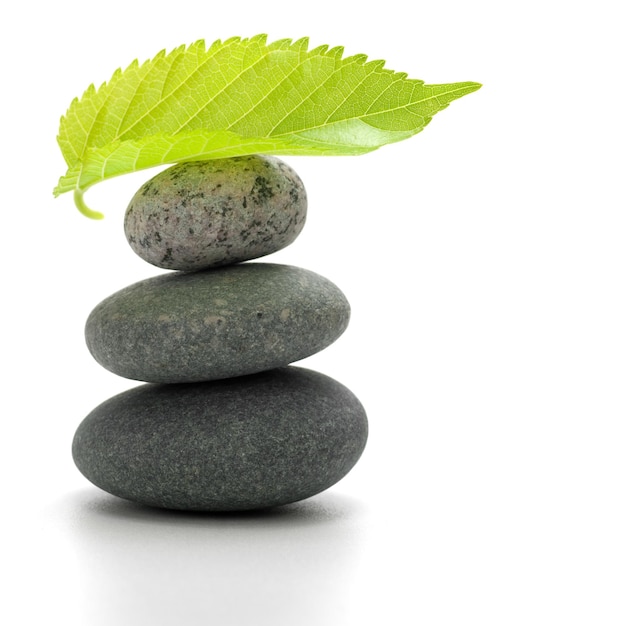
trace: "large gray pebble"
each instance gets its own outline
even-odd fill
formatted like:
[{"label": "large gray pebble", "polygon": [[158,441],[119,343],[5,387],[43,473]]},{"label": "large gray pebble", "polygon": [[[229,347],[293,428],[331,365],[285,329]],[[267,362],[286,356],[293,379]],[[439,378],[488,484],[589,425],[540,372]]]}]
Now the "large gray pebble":
[{"label": "large gray pebble", "polygon": [[347,388],[327,376],[303,368],[288,367],[250,376],[213,382],[182,385],[143,385],[109,399],[92,411],[79,426],[73,442],[73,454],[76,465],[89,480],[109,493],[140,503],[165,508],[212,511],[229,511],[264,508],[294,502],[314,495],[333,485],[349,472],[361,455],[366,443],[368,426],[365,412],[359,401]]},{"label": "large gray pebble", "polygon": [[327,347],[343,333],[349,322],[350,307],[343,293],[330,281],[312,272],[292,266],[260,263],[245,263],[217,269],[190,273],[168,273],[133,284],[112,295],[96,306],[87,320],[85,332],[88,347],[95,359],[105,368],[123,377],[150,382],[174,383],[203,381],[248,374],[283,366],[311,355]]},{"label": "large gray pebble", "polygon": [[124,225],[126,236],[133,250],[146,261],[162,269],[193,270],[219,266],[261,257],[282,249],[293,241],[304,227],[308,201],[302,181],[288,165],[274,157],[253,155],[235,158],[179,164],[163,171],[141,187],[127,208]]}]

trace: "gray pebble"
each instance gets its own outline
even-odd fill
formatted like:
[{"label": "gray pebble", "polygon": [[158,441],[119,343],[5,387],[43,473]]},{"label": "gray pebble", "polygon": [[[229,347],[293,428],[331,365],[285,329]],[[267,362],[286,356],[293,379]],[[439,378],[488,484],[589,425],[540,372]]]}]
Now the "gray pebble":
[{"label": "gray pebble", "polygon": [[213,382],[181,385],[142,385],[107,400],[91,412],[78,427],[73,443],[73,457],[78,468],[93,484],[114,495],[151,506],[198,511],[229,511],[258,509],[290,503],[312,496],[330,487],[346,475],[358,460],[366,444],[368,425],[364,409],[353,393],[335,380],[313,371],[292,366],[249,376]]},{"label": "gray pebble", "polygon": [[178,164],[160,173],[141,187],[127,207],[124,225],[126,236],[133,250],[147,262],[164,269],[193,270],[219,266],[261,257],[286,247],[298,236],[304,225],[307,206],[306,192],[301,180],[289,166],[275,157],[253,155],[226,159]]},{"label": "gray pebble", "polygon": [[328,346],[342,334],[349,322],[350,308],[345,296],[332,282],[310,271],[291,266],[261,263],[245,263],[201,272],[168,273],[133,284],[112,295],[97,305],[87,320],[85,334],[88,347],[95,359],[106,369],[126,378],[159,383],[195,382],[243,375],[283,366],[316,353]]}]

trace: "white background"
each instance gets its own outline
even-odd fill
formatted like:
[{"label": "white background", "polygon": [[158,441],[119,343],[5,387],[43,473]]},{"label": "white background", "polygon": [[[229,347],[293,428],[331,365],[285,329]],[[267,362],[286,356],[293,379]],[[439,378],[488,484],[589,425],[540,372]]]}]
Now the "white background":
[{"label": "white background", "polygon": [[[624,147],[624,37],[617,2],[453,0],[357,4],[336,2],[149,2],[61,2],[21,4],[0,20],[2,78],[2,308],[2,512],[3,624],[111,625],[336,626],[376,623],[436,626],[626,624],[626,366]],[[367,451],[351,474],[325,494],[269,514],[219,517],[183,515],[142,509],[101,493],[74,468],[69,449],[75,428],[90,410],[113,394],[135,385],[101,369],[89,355],[83,340],[84,320],[99,300],[130,283],[159,272],[133,255],[122,233],[123,212],[135,189],[156,172],[145,172],[103,183],[86,194],[91,205],[108,216],[101,222],[88,221],[75,210],[69,194],[53,200],[51,191],[65,166],[55,141],[60,114],[92,82],[104,82],[115,68],[181,44],[262,32],[276,38],[310,36],[312,47],[325,43],[386,60],[388,67],[432,83],[476,80],[484,88],[451,104],[421,135],[362,157],[286,159],[303,178],[309,194],[309,221],[298,241],[270,259],[308,268],[332,279],[346,294],[354,310],[350,327],[334,346],[300,363],[341,380],[359,396],[368,411],[371,430]]]}]

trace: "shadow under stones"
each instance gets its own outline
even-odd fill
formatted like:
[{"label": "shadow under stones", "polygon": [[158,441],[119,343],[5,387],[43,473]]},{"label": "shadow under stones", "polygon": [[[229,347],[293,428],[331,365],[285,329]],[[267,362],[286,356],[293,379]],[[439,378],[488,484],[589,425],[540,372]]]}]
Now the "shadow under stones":
[{"label": "shadow under stones", "polygon": [[364,512],[363,504],[343,495],[327,492],[301,502],[258,512],[209,514],[162,510],[137,505],[95,490],[73,493],[66,502],[70,543],[75,549],[84,591],[81,601],[85,625],[116,624],[168,624],[238,626],[296,624],[300,626],[345,623],[359,558]]}]

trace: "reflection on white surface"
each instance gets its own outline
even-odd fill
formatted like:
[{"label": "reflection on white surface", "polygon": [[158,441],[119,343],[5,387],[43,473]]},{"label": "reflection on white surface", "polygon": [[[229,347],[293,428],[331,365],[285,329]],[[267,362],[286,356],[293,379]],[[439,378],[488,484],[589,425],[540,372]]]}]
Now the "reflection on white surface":
[{"label": "reflection on white surface", "polygon": [[364,509],[359,502],[342,495],[326,493],[303,502],[260,513],[207,515],[182,513],[142,507],[91,489],[70,494],[63,503],[66,539],[75,552],[78,578],[84,584],[80,597],[82,622],[91,626],[121,624],[217,624],[221,625],[314,624],[342,623],[350,606],[351,582],[358,567],[360,538],[358,520]]}]

